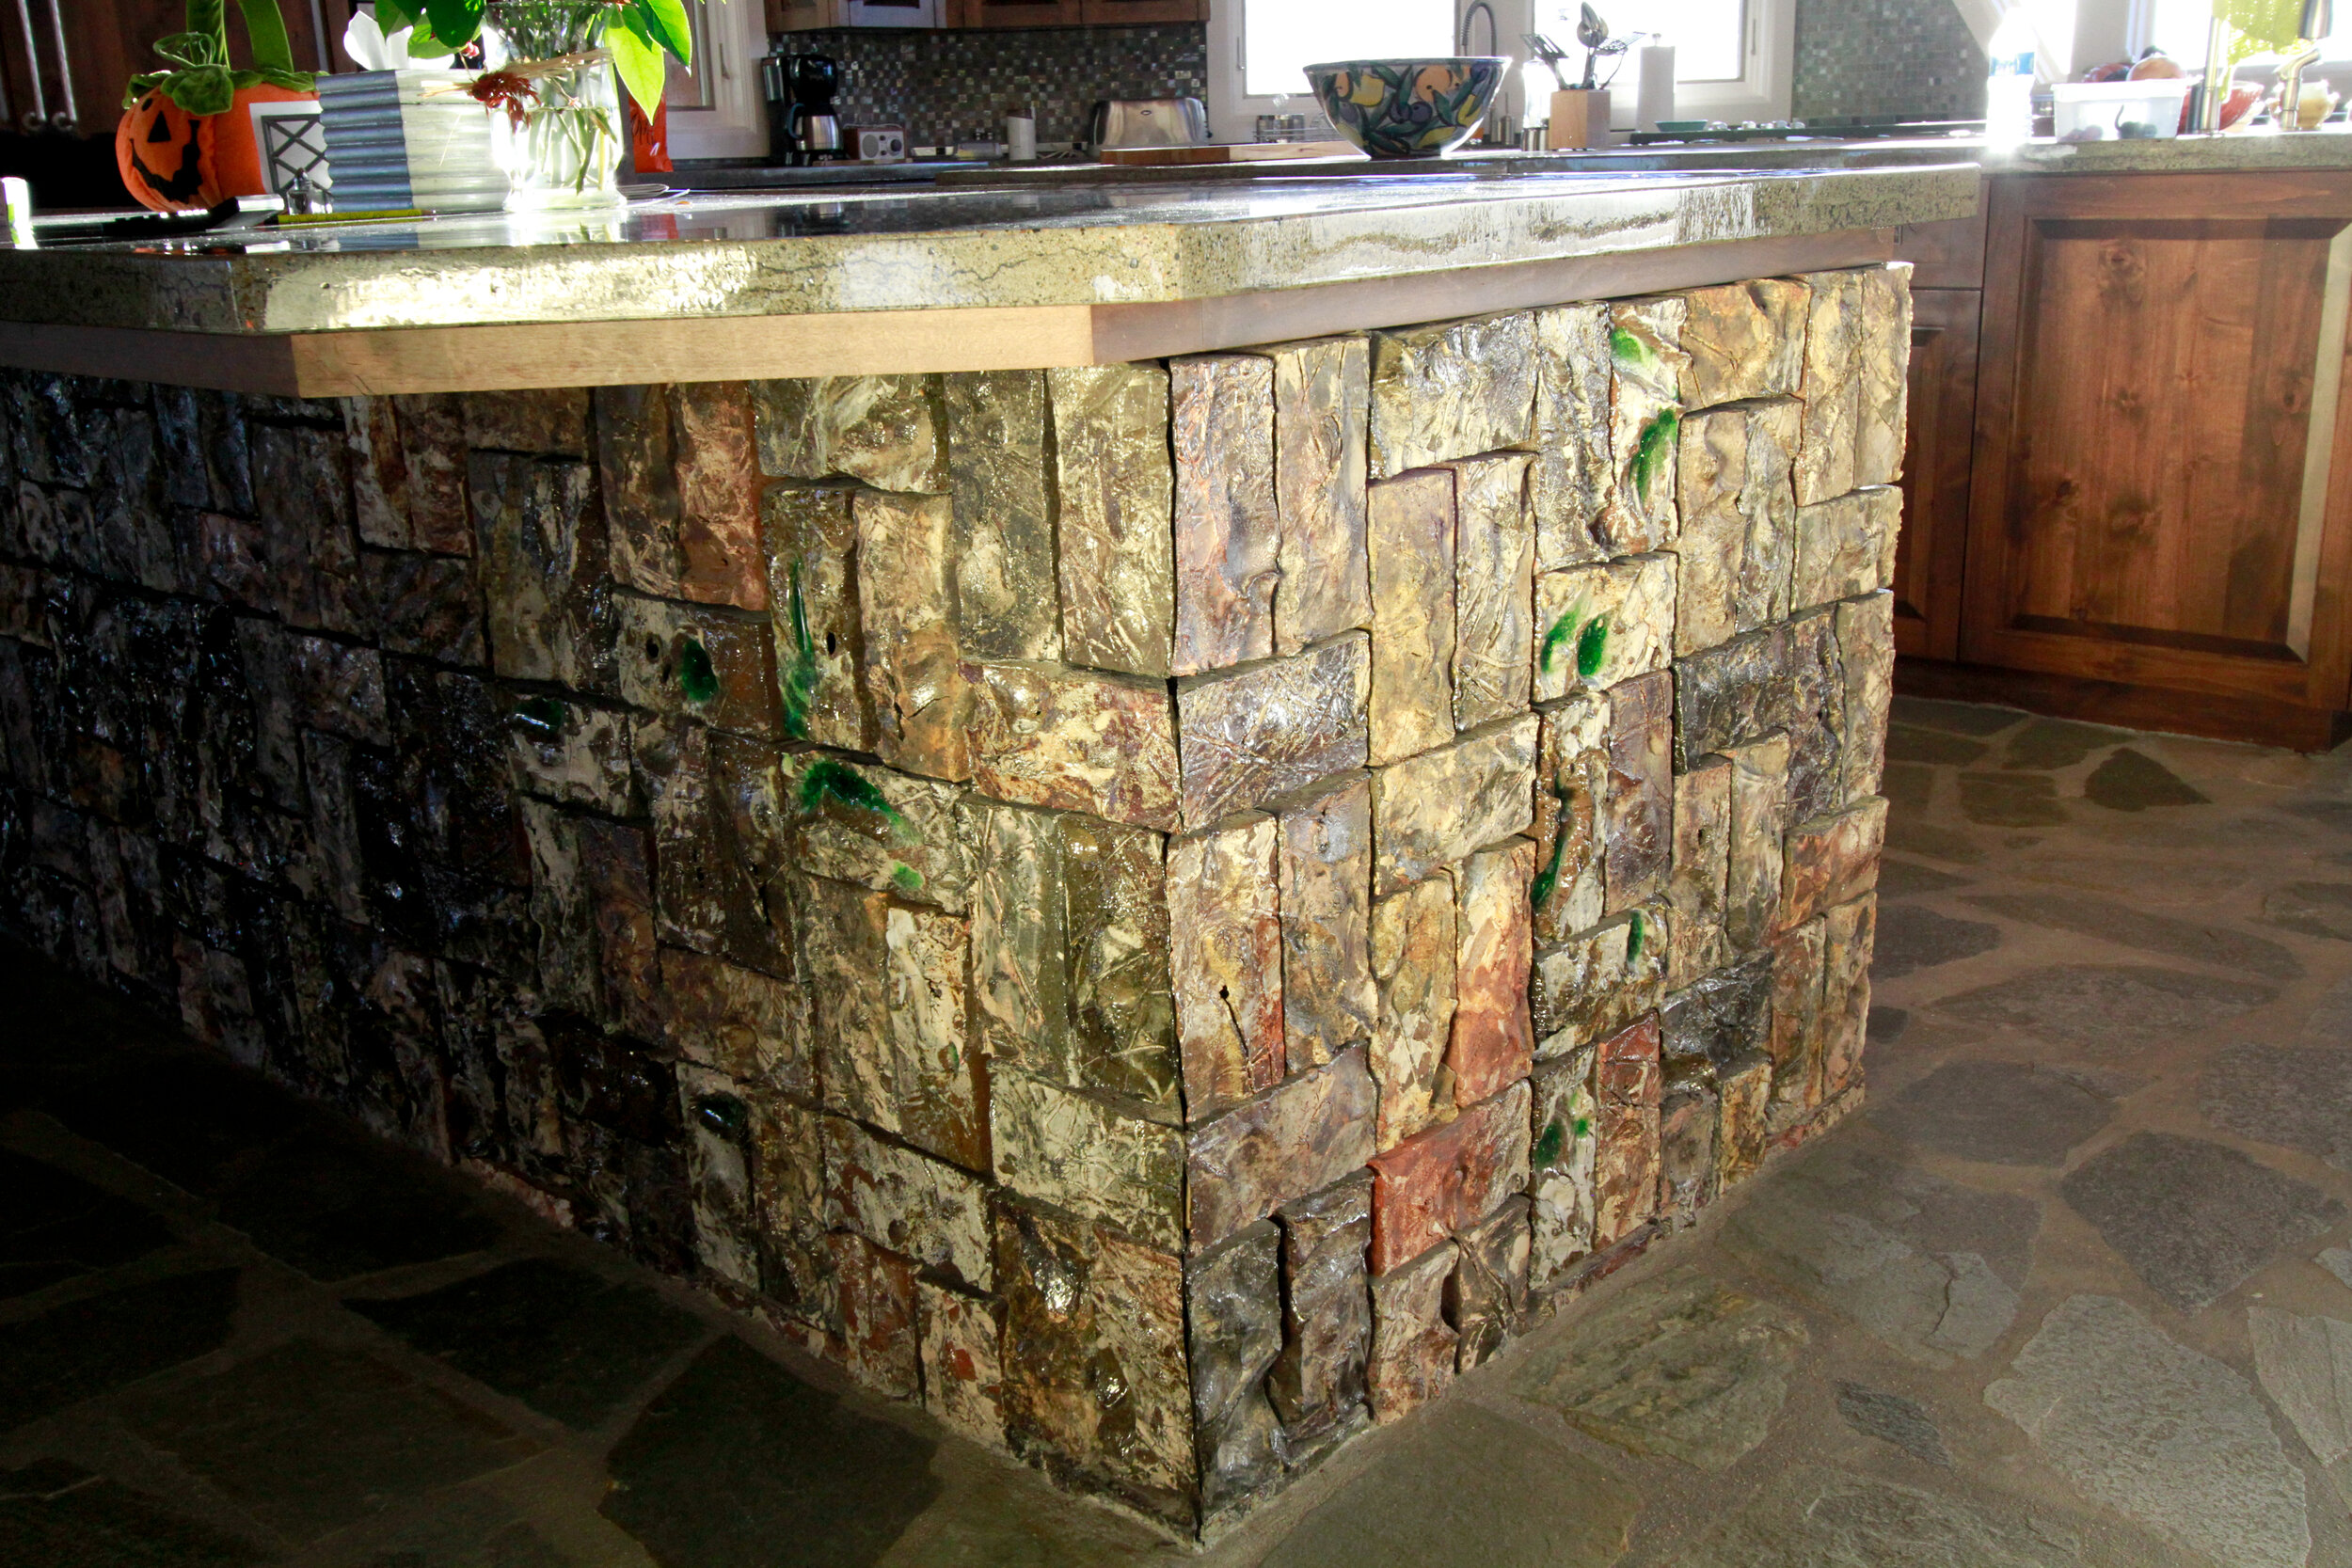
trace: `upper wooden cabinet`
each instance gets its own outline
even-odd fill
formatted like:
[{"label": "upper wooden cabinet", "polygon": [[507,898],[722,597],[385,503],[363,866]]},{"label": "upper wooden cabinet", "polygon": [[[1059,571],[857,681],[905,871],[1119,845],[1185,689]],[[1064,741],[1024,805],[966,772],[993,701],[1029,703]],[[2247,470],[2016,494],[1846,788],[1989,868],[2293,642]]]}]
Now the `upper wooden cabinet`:
[{"label": "upper wooden cabinet", "polygon": [[[4,83],[9,129],[27,130],[37,105],[54,121],[71,107],[71,128],[86,136],[111,132],[120,118],[123,89],[130,75],[162,67],[151,47],[154,40],[184,29],[186,0],[61,0],[55,5],[30,0],[24,25],[0,27],[0,85]],[[340,50],[340,39],[352,8],[347,0],[319,0],[315,17],[325,24],[323,38],[309,0],[281,0],[280,8],[298,69],[355,69]],[[227,7],[232,57],[240,66],[249,61],[240,6]]]},{"label": "upper wooden cabinet", "polygon": [[2258,707],[2326,712],[2346,707],[2352,642],[2352,404],[2342,398],[2352,268],[2352,174],[2318,173],[2007,176],[1992,180],[1961,658],[2024,672],[2229,699]]},{"label": "upper wooden cabinet", "polygon": [[1084,19],[1081,0],[951,0],[950,25],[960,28],[1021,27],[1082,24]]},{"label": "upper wooden cabinet", "polygon": [[1207,0],[1082,0],[1083,21],[1089,24],[1122,24],[1154,23],[1203,22],[1207,20]]}]

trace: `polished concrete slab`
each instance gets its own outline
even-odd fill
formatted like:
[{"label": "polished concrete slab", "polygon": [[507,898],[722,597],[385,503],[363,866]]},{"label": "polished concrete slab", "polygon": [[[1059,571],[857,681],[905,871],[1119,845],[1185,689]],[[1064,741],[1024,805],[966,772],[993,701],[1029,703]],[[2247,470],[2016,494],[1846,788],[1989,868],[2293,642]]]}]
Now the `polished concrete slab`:
[{"label": "polished concrete slab", "polygon": [[766,1330],[448,1173],[366,1140],[17,953],[0,954],[12,1019],[0,1048],[0,1563],[321,1568],[747,1568],[800,1564],[1043,1568],[1196,1560],[1224,1568],[1912,1565],[2352,1568],[2352,752],[2323,758],[2035,720],[2011,710],[1899,701],[1867,1107],[1462,1380],[1448,1400],[1370,1436],[1198,1553],[851,1387]]}]

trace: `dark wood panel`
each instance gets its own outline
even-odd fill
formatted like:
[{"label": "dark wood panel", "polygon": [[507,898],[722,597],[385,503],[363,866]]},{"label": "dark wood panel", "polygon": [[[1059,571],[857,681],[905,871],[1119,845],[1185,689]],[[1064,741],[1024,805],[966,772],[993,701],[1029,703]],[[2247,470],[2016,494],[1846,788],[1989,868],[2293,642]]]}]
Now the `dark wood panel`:
[{"label": "dark wood panel", "polygon": [[1973,217],[1899,226],[1897,230],[1896,257],[1915,263],[1914,288],[1979,289],[1983,283],[1987,220],[1981,210]]},{"label": "dark wood panel", "polygon": [[2013,705],[2038,713],[2127,727],[2157,730],[2312,752],[2330,749],[2352,737],[2352,713],[2260,698],[2085,679],[2058,674],[1903,657],[1895,665],[1895,689],[1905,695]]},{"label": "dark wood panel", "polygon": [[1968,290],[1915,289],[1905,453],[1901,486],[1906,496],[1895,575],[1897,647],[1901,654],[1950,659],[1958,655],[1974,436],[1980,293]]},{"label": "dark wood panel", "polygon": [[[78,130],[83,135],[110,132],[119,117],[121,94],[130,75],[160,66],[151,48],[154,40],[183,29],[185,0],[59,0],[57,14],[62,21]],[[351,0],[279,0],[296,67],[318,69],[322,38],[336,70],[356,69],[340,46],[341,34],[351,14]],[[33,108],[33,71],[27,57],[23,27],[12,3],[0,8],[8,19],[0,27],[0,81],[4,79],[10,110],[20,127]],[[52,115],[63,110],[65,80],[51,23],[50,0],[28,0],[34,20],[42,99]],[[240,6],[228,6],[231,55],[241,64],[250,60]]]},{"label": "dark wood panel", "polygon": [[1095,25],[1115,25],[1150,23],[1200,22],[1207,20],[1206,0],[1082,0],[1084,23]]},{"label": "dark wood panel", "polygon": [[[1997,177],[1993,182],[1960,657],[1972,662],[2137,686],[2242,695],[2330,710],[2342,705],[2351,655],[2341,595],[2327,589],[2352,562],[2352,496],[2344,486],[2348,462],[2332,463],[2328,494],[2305,502],[2315,396],[2343,366],[2341,315],[2323,359],[2322,325],[2330,288],[2330,252],[2352,225],[2352,175]],[[2316,438],[2347,451],[2346,406],[2329,390]]]},{"label": "dark wood panel", "polygon": [[950,0],[949,25],[961,28],[1017,27],[1080,24],[1084,21],[1082,0]]}]

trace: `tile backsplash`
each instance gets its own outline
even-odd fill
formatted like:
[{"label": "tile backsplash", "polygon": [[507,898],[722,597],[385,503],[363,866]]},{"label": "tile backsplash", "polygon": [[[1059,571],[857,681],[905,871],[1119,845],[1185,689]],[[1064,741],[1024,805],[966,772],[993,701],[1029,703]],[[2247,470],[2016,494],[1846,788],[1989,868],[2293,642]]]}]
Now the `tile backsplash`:
[{"label": "tile backsplash", "polygon": [[952,140],[983,129],[996,134],[1008,110],[1034,104],[1041,142],[1069,142],[1083,135],[1089,107],[1098,99],[1138,99],[1206,95],[1206,30],[1200,24],[1110,27],[917,31],[850,29],[780,35],[777,46],[832,55],[841,63],[843,82],[838,105],[844,123],[902,122],[918,146]]},{"label": "tile backsplash", "polygon": [[1981,118],[1983,111],[1986,59],[1950,0],[1798,0],[1791,113],[1798,118],[1837,115],[1897,115],[1915,119]]}]

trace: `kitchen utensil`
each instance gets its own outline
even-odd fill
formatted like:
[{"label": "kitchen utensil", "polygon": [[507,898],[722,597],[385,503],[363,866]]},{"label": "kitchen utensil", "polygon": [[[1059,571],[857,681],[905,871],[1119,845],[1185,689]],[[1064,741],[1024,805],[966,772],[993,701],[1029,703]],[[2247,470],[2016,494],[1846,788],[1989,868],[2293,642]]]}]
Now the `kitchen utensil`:
[{"label": "kitchen utensil", "polygon": [[1535,58],[1541,61],[1554,76],[1556,90],[1569,90],[1569,85],[1561,68],[1566,57],[1565,54],[1548,35],[1535,33],[1523,34],[1523,40]]},{"label": "kitchen utensil", "polygon": [[1304,71],[1324,110],[1341,135],[1375,158],[1442,156],[1468,142],[1483,122],[1506,72],[1515,62],[1508,56],[1457,56],[1454,57],[1325,62],[1307,66]]},{"label": "kitchen utensil", "polygon": [[1587,50],[1586,65],[1580,87],[1588,91],[1598,85],[1596,79],[1597,62],[1600,53],[1611,40],[1607,23],[1590,3],[1584,3],[1581,8],[1576,33],[1577,41]]},{"label": "kitchen utensil", "polygon": [[1088,141],[1096,150],[1200,145],[1210,140],[1205,105],[1197,97],[1155,100],[1097,101],[1091,113]]}]

